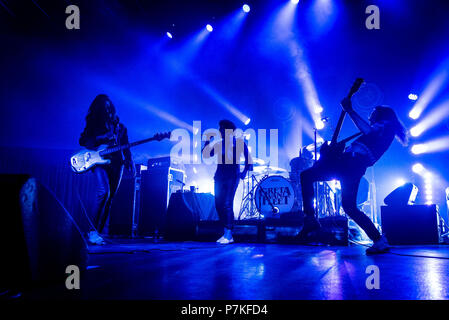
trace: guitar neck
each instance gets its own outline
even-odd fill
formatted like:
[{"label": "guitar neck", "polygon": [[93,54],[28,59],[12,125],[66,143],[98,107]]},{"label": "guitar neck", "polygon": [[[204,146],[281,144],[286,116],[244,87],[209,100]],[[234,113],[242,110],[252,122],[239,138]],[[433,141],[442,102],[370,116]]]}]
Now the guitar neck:
[{"label": "guitar neck", "polygon": [[[346,111],[342,110],[336,127],[332,137],[331,144],[332,145],[336,144],[338,139],[339,134],[341,130],[342,125],[346,115]],[[346,98],[347,99],[351,99],[354,94],[358,91],[363,82],[363,79],[359,78],[357,78],[350,90]]]},{"label": "guitar neck", "polygon": [[101,157],[102,156],[117,152],[142,144],[148,142],[155,140],[155,139],[156,138],[153,137],[149,138],[122,145],[117,146],[108,148],[100,152]]},{"label": "guitar neck", "polygon": [[346,113],[343,109],[340,114],[340,116],[336,127],[331,140],[331,144],[333,145],[337,143],[337,141],[339,134],[341,130],[342,125],[346,115]]}]

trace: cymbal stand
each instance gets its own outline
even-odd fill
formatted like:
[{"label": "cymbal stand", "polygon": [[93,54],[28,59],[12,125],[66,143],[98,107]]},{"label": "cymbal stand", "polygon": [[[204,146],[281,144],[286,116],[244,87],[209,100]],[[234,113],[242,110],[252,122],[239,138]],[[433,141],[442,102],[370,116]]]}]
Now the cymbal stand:
[{"label": "cymbal stand", "polygon": [[257,186],[258,183],[253,173],[251,176],[249,171],[248,170],[246,182],[247,184],[247,192],[242,199],[242,201],[239,213],[238,220],[249,219],[257,216],[258,214],[254,201],[254,191]]}]

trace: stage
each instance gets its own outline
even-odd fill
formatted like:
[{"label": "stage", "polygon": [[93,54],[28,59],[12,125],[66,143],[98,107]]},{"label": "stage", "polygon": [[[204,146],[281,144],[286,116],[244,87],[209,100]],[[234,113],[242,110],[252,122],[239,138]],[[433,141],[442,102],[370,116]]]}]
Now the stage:
[{"label": "stage", "polygon": [[[67,290],[64,286],[41,288],[24,293],[20,299],[77,299],[190,300],[271,300],[312,299],[319,300],[362,299],[400,299],[449,299],[449,291],[446,285],[449,281],[449,246],[400,246],[392,248],[391,253],[377,256],[366,256],[363,247],[356,245],[344,247],[237,243],[226,246],[203,242],[155,243],[152,239],[129,240],[110,239],[106,246],[90,246],[89,251],[88,269],[81,273],[80,290]],[[365,282],[370,275],[366,270],[369,265],[379,266],[380,288],[368,290]]]}]

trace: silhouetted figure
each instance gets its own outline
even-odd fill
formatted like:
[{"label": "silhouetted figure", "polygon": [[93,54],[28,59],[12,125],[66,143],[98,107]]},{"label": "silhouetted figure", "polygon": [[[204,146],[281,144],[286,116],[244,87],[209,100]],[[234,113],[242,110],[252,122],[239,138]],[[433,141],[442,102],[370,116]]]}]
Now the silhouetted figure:
[{"label": "silhouetted figure", "polygon": [[[86,125],[79,139],[79,144],[89,149],[97,150],[100,145],[106,145],[109,147],[128,143],[127,129],[120,121],[116,113],[116,109],[107,95],[99,94],[94,100],[90,106],[86,118]],[[106,157],[111,160],[111,164],[97,165],[92,169],[98,183],[95,202],[93,209],[94,215],[94,225],[98,232],[102,233],[109,215],[112,200],[118,189],[125,165],[135,176],[135,166],[129,149],[126,149],[122,152],[113,153]],[[89,234],[89,241],[93,243],[101,244],[103,241],[96,231],[91,231]]]},{"label": "silhouetted figure", "polygon": [[[247,146],[242,138],[236,138],[234,134],[236,127],[234,123],[228,120],[221,120],[219,123],[219,130],[221,137],[221,141],[215,142],[221,151],[218,155],[217,162],[217,168],[214,176],[215,206],[221,222],[224,228],[224,235],[216,241],[221,244],[229,244],[234,242],[232,235],[234,223],[234,215],[233,206],[235,193],[240,179],[244,179],[247,173],[251,168],[252,163]],[[243,153],[245,160],[244,170],[240,173],[240,158]],[[215,147],[209,155],[214,156]],[[207,140],[204,149],[211,142]]]},{"label": "silhouetted figure", "polygon": [[381,235],[372,222],[357,206],[357,194],[360,181],[368,168],[377,162],[390,146],[396,136],[401,143],[405,145],[407,141],[407,135],[406,130],[399,120],[394,110],[389,107],[383,106],[376,107],[370,116],[368,122],[352,109],[352,104],[350,99],[345,98],[341,103],[343,108],[349,115],[357,127],[362,133],[340,156],[336,161],[318,161],[310,168],[300,173],[305,217],[304,227],[299,237],[305,239],[321,227],[314,215],[314,191],[313,184],[317,181],[326,181],[334,179],[340,179],[342,191],[342,205],[345,213],[357,223],[374,242],[373,246],[367,250],[367,254],[381,253],[390,250],[386,237]]}]

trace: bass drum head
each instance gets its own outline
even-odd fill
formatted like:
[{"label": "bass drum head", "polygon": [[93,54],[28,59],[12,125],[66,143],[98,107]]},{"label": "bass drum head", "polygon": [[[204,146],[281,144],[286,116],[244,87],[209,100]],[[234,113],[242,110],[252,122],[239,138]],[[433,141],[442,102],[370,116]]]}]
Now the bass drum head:
[{"label": "bass drum head", "polygon": [[[276,176],[269,176],[260,181],[255,192],[255,203],[259,213],[265,217],[279,217],[283,213],[290,212],[295,202],[295,195],[293,186],[285,177],[274,175]],[[270,202],[272,203],[274,207],[278,208],[279,212],[273,212]]]}]

